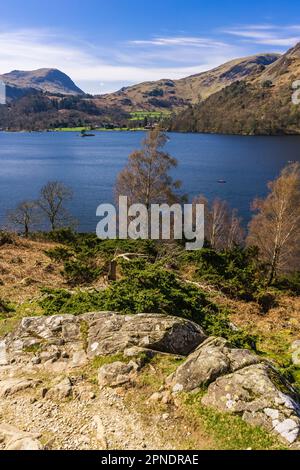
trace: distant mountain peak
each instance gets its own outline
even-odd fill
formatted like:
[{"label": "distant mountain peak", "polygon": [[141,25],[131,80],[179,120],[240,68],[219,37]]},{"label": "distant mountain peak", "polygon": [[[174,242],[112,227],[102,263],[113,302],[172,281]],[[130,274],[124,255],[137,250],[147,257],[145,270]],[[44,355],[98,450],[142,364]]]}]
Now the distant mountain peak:
[{"label": "distant mountain peak", "polygon": [[3,81],[9,85],[20,88],[30,88],[49,93],[56,93],[68,95],[83,95],[84,93],[71,79],[69,76],[57,69],[53,68],[42,68],[32,71],[14,70],[1,76],[0,77]]},{"label": "distant mountain peak", "polygon": [[171,112],[183,109],[190,105],[194,105],[206,99],[210,96],[236,81],[243,80],[250,78],[255,78],[279,59],[281,55],[269,53],[263,54],[259,54],[232,60],[211,70],[203,72],[184,78],[177,80],[163,79],[156,81],[150,81],[123,88],[117,92],[104,95],[97,96],[98,105],[104,107],[113,107],[122,109],[127,112],[134,110]]}]

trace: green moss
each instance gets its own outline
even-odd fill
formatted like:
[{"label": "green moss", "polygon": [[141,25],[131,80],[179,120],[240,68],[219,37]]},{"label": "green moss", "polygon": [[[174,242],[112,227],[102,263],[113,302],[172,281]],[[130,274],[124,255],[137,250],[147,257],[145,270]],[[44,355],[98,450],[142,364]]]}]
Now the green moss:
[{"label": "green moss", "polygon": [[30,346],[24,348],[24,352],[27,353],[31,353],[35,354],[40,352],[42,349],[42,344],[40,343],[38,344],[34,344]]},{"label": "green moss", "polygon": [[84,350],[87,351],[88,347],[88,341],[89,329],[89,325],[86,321],[82,320],[80,322],[80,331],[82,342],[83,342]]},{"label": "green moss", "polygon": [[129,362],[130,359],[127,358],[121,353],[118,354],[106,356],[99,356],[94,358],[92,362],[92,366],[94,369],[98,369],[103,366],[109,364],[111,364],[115,362],[121,362],[125,363]]},{"label": "green moss", "polygon": [[175,356],[167,355],[163,355],[157,354],[151,361],[151,367],[145,367],[139,375],[139,382],[140,386],[145,387],[150,387],[152,392],[157,391],[165,383],[165,379],[170,375],[175,372],[178,367],[185,362],[186,358]]}]

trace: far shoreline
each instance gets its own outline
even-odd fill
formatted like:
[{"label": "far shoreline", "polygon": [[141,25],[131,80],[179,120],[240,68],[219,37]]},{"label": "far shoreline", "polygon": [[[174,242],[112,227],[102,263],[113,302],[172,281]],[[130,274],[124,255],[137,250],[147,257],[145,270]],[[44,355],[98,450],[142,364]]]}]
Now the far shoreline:
[{"label": "far shoreline", "polygon": [[[100,133],[108,132],[113,133],[120,133],[149,132],[150,129],[142,128],[119,128],[109,129],[105,128],[89,129],[79,127],[81,128],[70,128],[52,129],[30,130],[8,130],[0,129],[0,133],[15,134],[34,134],[49,133],[53,134],[60,133],[77,133],[82,134],[82,131]],[[164,130],[165,133],[170,134],[205,135],[220,136],[243,137],[300,137],[300,133],[291,133],[263,134],[229,133],[207,132],[175,131],[177,130]]]}]

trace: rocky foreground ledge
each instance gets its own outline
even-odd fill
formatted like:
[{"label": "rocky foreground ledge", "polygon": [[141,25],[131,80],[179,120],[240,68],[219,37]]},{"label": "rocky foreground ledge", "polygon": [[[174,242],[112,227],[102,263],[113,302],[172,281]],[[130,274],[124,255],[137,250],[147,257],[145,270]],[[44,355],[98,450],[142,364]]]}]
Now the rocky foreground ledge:
[{"label": "rocky foreground ledge", "polygon": [[[69,430],[59,441],[62,448],[127,448],[162,448],[157,436],[151,435],[146,444],[143,437],[143,429],[139,427],[138,416],[130,416],[114,392],[115,387],[130,386],[144,366],[155,354],[166,354],[187,357],[171,376],[165,378],[165,386],[148,399],[170,404],[180,392],[191,392],[205,390],[201,403],[225,413],[239,414],[249,424],[262,426],[286,443],[298,447],[300,435],[300,416],[299,397],[294,389],[273,366],[248,350],[233,349],[224,338],[208,337],[199,325],[184,319],[156,314],[122,315],[110,312],[98,312],[76,316],[70,315],[24,318],[13,332],[0,340],[0,408],[5,412],[0,414],[0,449],[34,449],[51,448],[51,442],[47,441],[49,426],[54,433]],[[95,391],[85,374],[78,373],[99,357],[114,356],[122,354],[124,361],[115,360],[98,368]],[[57,404],[65,401],[69,411],[66,417],[58,415]],[[105,429],[107,424],[115,426],[111,439]],[[119,412],[109,414],[107,410],[114,405]],[[124,437],[129,434],[133,437],[129,444]],[[10,416],[9,422],[4,421]]]}]

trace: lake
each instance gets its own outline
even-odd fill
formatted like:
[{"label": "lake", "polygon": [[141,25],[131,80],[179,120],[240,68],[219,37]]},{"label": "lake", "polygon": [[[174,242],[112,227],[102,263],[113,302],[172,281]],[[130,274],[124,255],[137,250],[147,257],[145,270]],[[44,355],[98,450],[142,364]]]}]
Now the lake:
[{"label": "lake", "polygon": [[[40,133],[10,133],[0,132],[0,223],[4,224],[6,211],[15,207],[19,201],[38,198],[39,188],[49,180],[59,180],[71,186],[75,193],[70,208],[80,222],[80,231],[95,231],[97,220],[95,215],[97,206],[101,203],[113,201],[113,188],[117,174],[126,163],[128,155],[135,149],[140,147],[140,143],[144,136],[144,132],[97,132],[95,137],[81,138],[79,134],[74,132]],[[231,206],[237,208],[246,223],[251,216],[250,207],[251,201],[258,196],[266,196],[266,183],[275,178],[290,159],[300,161],[300,136],[266,137],[256,137],[170,133],[166,150],[179,161],[173,176],[183,181],[182,191],[192,199],[195,195],[204,194],[209,200],[217,197],[227,200]],[[226,184],[219,184],[217,180],[226,180]]]}]

